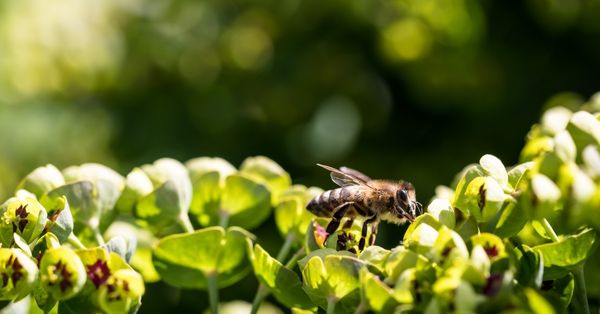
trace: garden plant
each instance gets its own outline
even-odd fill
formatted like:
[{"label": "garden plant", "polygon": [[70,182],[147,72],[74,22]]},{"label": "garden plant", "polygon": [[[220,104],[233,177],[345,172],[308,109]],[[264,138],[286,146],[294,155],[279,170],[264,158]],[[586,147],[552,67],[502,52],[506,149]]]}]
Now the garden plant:
[{"label": "garden plant", "polygon": [[[344,251],[336,251],[337,235],[343,233],[350,239],[360,240],[362,219],[330,236],[325,243],[327,219],[313,217],[305,205],[323,189],[294,184],[288,173],[270,158],[249,157],[237,168],[222,158],[199,157],[183,163],[167,157],[133,169],[125,177],[106,166],[90,163],[59,170],[51,164],[34,170],[20,182],[14,195],[1,205],[0,238],[0,296],[7,310],[16,312],[91,313],[133,313],[144,306],[145,283],[161,281],[178,288],[207,291],[210,304],[197,304],[198,311],[219,312],[219,290],[253,274],[258,280],[255,297],[245,310],[255,313],[268,301],[296,314],[323,311],[328,313],[405,312],[445,313],[524,312],[536,313],[591,312],[587,288],[585,272],[598,273],[598,260],[593,260],[600,220],[600,114],[599,96],[579,108],[552,107],[546,110],[527,135],[519,164],[507,168],[498,158],[485,153],[477,163],[465,167],[450,186],[439,186],[432,201],[420,200],[426,212],[415,218],[396,247],[367,246],[362,251],[350,240]],[[266,251],[252,232],[272,215],[284,243],[275,255]]]}]

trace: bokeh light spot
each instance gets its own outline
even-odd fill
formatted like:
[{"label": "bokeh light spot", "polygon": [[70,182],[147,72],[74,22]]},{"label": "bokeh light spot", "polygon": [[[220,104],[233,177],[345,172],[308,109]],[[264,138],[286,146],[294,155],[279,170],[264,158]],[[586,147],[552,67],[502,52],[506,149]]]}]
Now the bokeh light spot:
[{"label": "bokeh light spot", "polygon": [[325,101],[316,112],[312,121],[310,122],[305,130],[305,143],[307,152],[314,157],[314,160],[321,161],[330,160],[341,157],[352,149],[361,128],[361,116],[355,104],[350,100],[342,96],[335,96]]},{"label": "bokeh light spot", "polygon": [[382,32],[381,43],[383,51],[386,57],[393,61],[413,61],[421,58],[429,52],[432,43],[431,34],[425,25],[417,19],[406,19],[395,22],[386,27]]},{"label": "bokeh light spot", "polygon": [[264,31],[261,28],[253,26],[239,26],[230,31],[228,39],[228,48],[230,56],[235,66],[242,69],[249,70],[257,70],[265,66],[271,60],[273,47],[271,37]]}]

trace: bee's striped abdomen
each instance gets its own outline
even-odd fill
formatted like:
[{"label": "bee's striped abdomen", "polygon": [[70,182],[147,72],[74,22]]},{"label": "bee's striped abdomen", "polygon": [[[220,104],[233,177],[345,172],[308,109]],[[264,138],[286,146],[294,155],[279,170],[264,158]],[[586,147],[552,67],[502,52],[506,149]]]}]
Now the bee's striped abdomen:
[{"label": "bee's striped abdomen", "polygon": [[307,209],[314,214],[320,217],[331,217],[335,208],[347,202],[354,202],[353,196],[356,194],[350,191],[351,187],[343,187],[337,189],[325,191],[311,200],[307,205]]}]

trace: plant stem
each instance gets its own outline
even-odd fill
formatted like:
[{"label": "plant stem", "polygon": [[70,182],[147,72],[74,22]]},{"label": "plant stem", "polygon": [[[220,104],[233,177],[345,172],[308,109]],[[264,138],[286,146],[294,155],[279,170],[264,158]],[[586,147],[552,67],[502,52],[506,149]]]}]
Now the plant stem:
[{"label": "plant stem", "polygon": [[206,276],[208,281],[208,288],[209,300],[211,311],[212,314],[217,314],[218,312],[219,296],[219,292],[217,282],[217,273],[215,272],[211,272]]},{"label": "plant stem", "polygon": [[335,313],[335,308],[337,301],[335,298],[330,297],[328,298],[327,309],[327,314],[331,314]]},{"label": "plant stem", "polygon": [[101,246],[105,244],[105,241],[99,229],[97,228],[93,228],[93,232],[96,242]]},{"label": "plant stem", "polygon": [[219,226],[224,227],[222,228],[227,228],[229,221],[229,213],[221,210],[220,212],[219,210]]},{"label": "plant stem", "polygon": [[301,257],[305,255],[305,252],[303,248],[300,248],[290,259],[285,265],[285,267],[290,268],[290,269],[294,267],[296,263]]},{"label": "plant stem", "polygon": [[588,302],[585,282],[584,273],[584,266],[580,265],[574,270],[572,272],[574,276],[575,284],[574,299],[573,301],[576,308],[575,310],[586,314],[590,313]]},{"label": "plant stem", "polygon": [[295,239],[294,235],[290,232],[291,233],[288,233],[283,244],[278,253],[276,259],[281,262],[283,263],[283,261],[287,256],[288,255],[293,243]]},{"label": "plant stem", "polygon": [[541,221],[542,224],[546,232],[551,238],[553,242],[559,242],[559,239],[557,235],[551,226],[547,219],[543,218]]},{"label": "plant stem", "polygon": [[253,301],[251,310],[251,314],[256,314],[262,302],[270,293],[268,289],[261,283],[258,288],[255,297]]},{"label": "plant stem", "polygon": [[190,220],[188,215],[184,213],[182,213],[179,218],[178,221],[180,225],[184,228],[187,233],[191,233],[194,232],[194,228]]},{"label": "plant stem", "polygon": [[68,238],[67,241],[76,248],[79,249],[84,249],[86,248],[84,244],[73,234],[75,233],[71,233]]}]

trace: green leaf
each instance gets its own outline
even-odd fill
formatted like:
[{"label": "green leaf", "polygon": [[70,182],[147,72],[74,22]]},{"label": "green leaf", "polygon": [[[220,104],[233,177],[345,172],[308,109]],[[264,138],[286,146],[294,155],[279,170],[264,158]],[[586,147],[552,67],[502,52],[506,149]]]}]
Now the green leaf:
[{"label": "green leaf", "polygon": [[501,237],[506,238],[510,237],[518,233],[528,221],[528,215],[527,211],[523,208],[519,202],[517,202],[513,199],[508,199],[504,206],[498,214],[500,215],[493,228],[493,233]]},{"label": "green leaf", "polygon": [[306,232],[312,220],[313,216],[306,208],[307,203],[298,199],[288,199],[279,203],[274,210],[275,214],[275,222],[281,235],[293,234],[296,239],[302,240],[306,236]]},{"label": "green leaf", "polygon": [[573,275],[569,272],[567,275],[561,278],[555,279],[557,280],[546,281],[541,293],[544,298],[552,304],[555,309],[559,309],[560,312],[566,313],[574,292],[575,282]]},{"label": "green leaf", "polygon": [[384,266],[384,273],[388,275],[384,280],[389,284],[395,284],[398,279],[403,272],[409,269],[417,267],[418,268],[422,265],[431,263],[428,259],[421,255],[415,252],[408,250],[401,246],[400,246],[393,249],[388,257]]},{"label": "green leaf", "polygon": [[583,149],[582,156],[584,168],[587,172],[593,178],[597,178],[600,174],[600,154],[598,146],[594,145],[590,145]]},{"label": "green leaf", "polygon": [[463,214],[468,215],[470,214],[468,207],[469,207],[468,200],[465,196],[467,188],[472,181],[477,178],[486,176],[485,170],[479,165],[474,165],[464,170],[463,174],[456,187],[452,202],[451,201],[453,208],[458,208]]},{"label": "green leaf", "polygon": [[83,181],[88,181],[92,182],[94,191],[92,198],[95,204],[96,212],[99,223],[92,219],[90,227],[95,230],[98,225],[101,230],[105,230],[114,219],[117,213],[114,209],[116,203],[120,196],[121,192],[124,188],[124,178],[119,174],[113,170],[103,165],[91,163],[69,167],[63,170],[63,174],[67,184]]},{"label": "green leaf", "polygon": [[264,186],[240,175],[232,175],[227,177],[220,210],[229,216],[229,220],[230,224],[242,227],[248,229],[252,229],[258,226],[268,218],[271,212],[271,202],[270,204],[271,195],[268,189]]},{"label": "green leaf", "polygon": [[488,175],[494,179],[502,188],[508,188],[508,175],[506,169],[501,160],[494,156],[489,154],[486,154],[480,158],[479,163],[486,173]]},{"label": "green leaf", "polygon": [[226,231],[220,227],[210,227],[190,233],[170,235],[159,241],[153,253],[153,262],[157,271],[165,282],[180,288],[206,289],[207,285],[207,276],[217,273],[219,287],[224,287],[232,284],[243,278],[249,269],[246,259],[246,239],[254,237],[242,228],[232,227]]},{"label": "green leaf", "polygon": [[540,174],[536,174],[532,176],[531,184],[531,188],[536,200],[534,203],[535,208],[534,209],[535,217],[546,217],[550,215],[556,208],[561,196],[561,192],[554,182],[544,175]]},{"label": "green leaf", "polygon": [[[144,165],[140,168],[147,174],[154,186],[159,188],[170,182],[168,185],[169,194],[174,194],[176,198],[170,200],[166,203],[161,203],[161,205],[166,206],[165,211],[171,211],[175,208],[179,209],[179,212],[187,214],[191,203],[192,195],[192,185],[187,170],[184,165],[174,159],[166,158],[156,160],[152,165]],[[167,198],[163,200],[167,202]]]},{"label": "green leaf", "polygon": [[279,194],[289,188],[291,184],[291,179],[288,173],[283,170],[280,165],[268,158],[263,156],[257,156],[245,159],[240,167],[240,173],[250,178],[266,185],[273,196],[273,205],[277,204]]},{"label": "green leaf", "polygon": [[336,302],[336,312],[344,313],[352,310],[356,308],[360,302],[360,295],[359,291],[360,283],[358,278],[360,269],[365,267],[366,263],[354,257],[334,255],[328,255],[323,258],[313,255],[302,269],[302,276],[304,285],[304,289],[313,302],[323,308],[327,308],[328,300]]},{"label": "green leaf", "polygon": [[70,210],[69,204],[65,196],[57,197],[58,198],[47,196],[42,199],[43,205],[48,211],[48,220],[46,224],[46,230],[53,233],[61,243],[65,243],[70,235],[73,233],[74,225],[73,217]]},{"label": "green leaf", "polygon": [[132,213],[139,199],[152,192],[154,188],[151,179],[139,168],[134,168],[127,176],[125,182],[125,186],[115,206],[120,211],[126,213]]},{"label": "green leaf", "polygon": [[306,256],[298,261],[298,265],[300,270],[304,269],[306,265],[311,258],[316,256],[322,259],[323,259],[327,256],[331,255],[342,256],[355,257],[355,255],[347,251],[339,251],[339,252],[334,249],[328,248],[322,248],[324,249],[319,249],[311,252]]},{"label": "green leaf", "polygon": [[589,145],[598,145],[600,142],[600,122],[590,113],[583,111],[579,111],[573,114],[567,126],[567,130],[570,134],[577,148],[577,155],[579,156],[585,147]]},{"label": "green leaf", "polygon": [[556,154],[562,161],[566,163],[575,162],[577,154],[576,146],[573,140],[568,131],[564,130],[556,134],[554,138],[555,146],[554,150]]},{"label": "green leaf", "polygon": [[79,166],[70,166],[62,171],[66,183],[69,183],[81,181],[89,181],[96,183],[102,180],[110,182],[112,185],[116,186],[118,190],[122,190],[124,186],[124,178],[115,171],[103,165],[94,163],[86,163]]},{"label": "green leaf", "polygon": [[404,246],[418,253],[427,254],[433,246],[438,236],[438,231],[443,225],[429,213],[425,213],[415,219],[415,220],[408,228],[404,236]]},{"label": "green leaf", "polygon": [[207,172],[196,176],[193,182],[193,195],[191,205],[190,212],[196,216],[200,225],[204,226],[219,225],[219,211],[221,207],[221,201],[226,179],[218,172],[214,171],[212,172]]},{"label": "green leaf", "polygon": [[548,302],[548,301],[534,290],[530,288],[525,288],[524,293],[529,307],[533,313],[538,314],[551,314],[555,313],[554,309]]},{"label": "green leaf", "polygon": [[74,219],[79,223],[89,225],[93,224],[92,221],[97,220],[99,216],[99,210],[93,196],[95,193],[93,183],[89,181],[80,181],[73,183],[67,184],[50,191],[42,197],[41,202],[47,204],[52,204],[54,200],[64,196],[69,201],[69,207]]},{"label": "green leaf", "polygon": [[247,238],[248,248],[248,254],[254,270],[254,272],[259,281],[269,288],[278,301],[289,307],[296,307],[306,309],[314,308],[314,305],[308,297],[302,288],[302,284],[297,274],[290,269],[284,266],[278,261],[272,257],[258,244],[252,246],[252,241]]},{"label": "green leaf", "polygon": [[586,260],[588,256],[592,254],[597,245],[596,236],[596,232],[592,229],[586,229],[575,235],[568,236],[561,238],[559,242],[548,243],[536,246],[533,249],[542,255],[545,267],[556,266],[569,269],[569,270],[573,269]]},{"label": "green leaf", "polygon": [[455,227],[456,219],[455,215],[454,210],[451,205],[449,200],[445,199],[436,198],[429,204],[427,208],[427,212],[437,219],[441,223],[452,229]]},{"label": "green leaf", "polygon": [[213,172],[217,172],[219,177],[223,180],[228,176],[233,174],[237,171],[234,166],[227,161],[221,158],[215,157],[214,158],[208,157],[199,157],[190,160],[185,163],[186,168],[188,169],[191,180],[194,182],[200,177],[208,173]]},{"label": "green leaf", "polygon": [[112,238],[107,242],[100,247],[104,248],[109,252],[113,252],[117,254],[122,258],[127,261],[127,257],[130,253],[131,251],[129,250],[127,240],[122,236],[117,236]]},{"label": "green leaf", "polygon": [[501,186],[492,177],[478,177],[470,182],[464,194],[463,204],[475,218],[479,222],[486,222],[491,220],[498,212],[507,198]]},{"label": "green leaf", "polygon": [[167,227],[172,225],[179,220],[181,216],[186,215],[188,207],[180,202],[180,196],[176,185],[173,181],[169,180],[161,185],[151,193],[139,200],[136,207],[135,213],[137,218],[147,222],[153,230],[159,231]]},{"label": "green leaf", "polygon": [[81,293],[77,295],[73,298],[68,300],[59,302],[58,305],[58,314],[96,314],[101,311],[92,301],[90,295],[91,291],[85,291],[88,293]]},{"label": "green leaf", "polygon": [[514,167],[510,170],[508,172],[508,181],[509,185],[515,189],[517,189],[522,179],[525,178],[526,174],[531,171],[532,167],[534,166],[534,162],[525,162]]},{"label": "green leaf", "polygon": [[538,289],[541,287],[544,271],[544,263],[540,253],[536,252],[526,245],[519,245],[514,251],[518,260],[517,272],[515,278],[521,286],[529,286]]},{"label": "green leaf", "polygon": [[359,275],[361,286],[361,296],[364,303],[367,304],[368,308],[378,313],[393,313],[398,304],[393,297],[393,290],[384,283],[375,275],[369,272],[366,268],[362,268]]},{"label": "green leaf", "polygon": [[27,256],[32,257],[32,253],[30,248],[27,242],[17,233],[13,233],[13,241],[14,243],[13,247],[17,247],[27,254]]},{"label": "green leaf", "polygon": [[359,259],[364,261],[377,268],[380,272],[384,273],[384,265],[386,264],[388,256],[391,254],[390,250],[387,250],[381,247],[373,245],[366,248],[359,254]]},{"label": "green leaf", "polygon": [[564,107],[559,106],[548,109],[544,112],[541,119],[541,123],[542,131],[550,135],[554,135],[565,129],[573,113],[568,109]]},{"label": "green leaf", "polygon": [[528,140],[521,152],[519,160],[522,162],[526,162],[531,161],[540,156],[544,154],[553,150],[554,146],[554,141],[552,137],[548,136],[542,136],[540,137],[536,137]]},{"label": "green leaf", "polygon": [[21,180],[17,187],[17,190],[24,189],[36,195],[37,198],[41,198],[43,194],[49,191],[65,184],[64,178],[62,174],[55,166],[49,164],[42,167],[38,167]]}]

